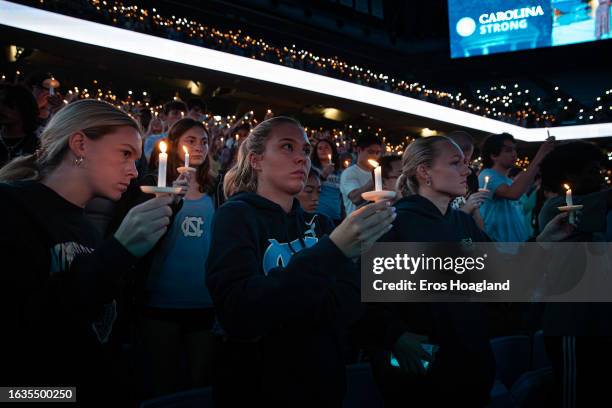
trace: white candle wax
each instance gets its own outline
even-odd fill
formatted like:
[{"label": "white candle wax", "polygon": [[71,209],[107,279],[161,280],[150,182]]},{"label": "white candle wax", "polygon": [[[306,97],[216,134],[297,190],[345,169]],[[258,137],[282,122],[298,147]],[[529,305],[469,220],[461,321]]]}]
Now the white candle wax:
[{"label": "white candle wax", "polygon": [[186,146],[183,145],[183,149],[185,153],[184,167],[188,168],[189,166],[189,160],[190,156],[186,147]]},{"label": "white candle wax", "polygon": [[374,169],[375,179],[375,191],[382,191],[382,168],[379,166]]},{"label": "white candle wax", "polygon": [[572,206],[573,204],[572,190],[571,189],[569,185],[565,184],[564,186],[566,189],[566,205],[568,206]]},{"label": "white candle wax", "polygon": [[485,176],[484,179],[484,184],[483,189],[485,190],[487,189],[490,178],[490,176]]},{"label": "white candle wax", "polygon": [[[566,205],[569,206],[573,206],[573,202],[572,191],[569,185],[567,184],[563,184],[566,189]],[[569,221],[568,219],[569,224],[575,224],[575,212],[571,210],[570,209],[569,216]]]},{"label": "white candle wax", "polygon": [[374,171],[375,191],[382,191],[382,170],[379,164],[376,160],[370,159],[369,158],[368,162],[374,169]]},{"label": "white candle wax", "polygon": [[162,140],[159,145],[160,149],[159,159],[158,172],[158,187],[166,187],[166,180],[167,166],[168,154],[166,153],[167,147],[166,143]]}]

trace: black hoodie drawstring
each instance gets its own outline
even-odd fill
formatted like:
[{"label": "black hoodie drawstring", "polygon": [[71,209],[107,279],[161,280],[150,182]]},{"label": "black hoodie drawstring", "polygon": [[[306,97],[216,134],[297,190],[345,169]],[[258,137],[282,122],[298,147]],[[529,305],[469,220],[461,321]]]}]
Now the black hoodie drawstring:
[{"label": "black hoodie drawstring", "polygon": [[[303,225],[303,218],[299,217],[297,213],[293,218],[294,218],[296,229],[298,236],[298,238],[302,246],[302,249],[306,249],[306,245],[304,240],[302,228],[301,230],[300,226],[300,222],[301,220]],[[299,251],[297,251],[292,247],[291,243],[288,238],[287,241],[289,247],[292,252],[292,255],[297,253]]]}]

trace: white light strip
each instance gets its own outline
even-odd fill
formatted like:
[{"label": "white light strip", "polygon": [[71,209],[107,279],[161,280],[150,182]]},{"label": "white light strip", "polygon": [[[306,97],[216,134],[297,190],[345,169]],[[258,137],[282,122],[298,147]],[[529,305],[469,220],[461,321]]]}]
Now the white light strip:
[{"label": "white light strip", "polygon": [[[96,23],[9,2],[4,0],[0,0],[0,24],[46,35],[131,53],[251,78],[359,102],[486,132],[495,133],[507,132],[524,141],[543,141],[546,137],[546,129],[529,129],[451,108],[340,80],[299,70],[188,44]],[[560,139],[574,139],[612,136],[612,123],[550,128],[550,133]]]}]

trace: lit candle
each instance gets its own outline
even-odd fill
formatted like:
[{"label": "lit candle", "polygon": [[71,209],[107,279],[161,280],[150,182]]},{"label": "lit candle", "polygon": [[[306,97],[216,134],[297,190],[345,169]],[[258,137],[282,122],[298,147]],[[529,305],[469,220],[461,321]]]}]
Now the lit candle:
[{"label": "lit candle", "polygon": [[166,180],[167,166],[168,154],[166,153],[167,147],[166,143],[162,140],[159,145],[160,151],[159,157],[158,174],[158,187],[166,187]]},{"label": "lit candle", "polygon": [[382,170],[377,161],[370,159],[368,161],[371,166],[374,167],[375,187],[375,191],[382,191],[382,175],[381,170]]},{"label": "lit candle", "polygon": [[[569,206],[573,206],[573,202],[572,191],[569,185],[568,184],[564,184],[564,188],[566,189],[566,205]],[[575,224],[575,213],[570,208],[569,215],[569,220],[568,220],[570,224]]]},{"label": "lit candle", "polygon": [[572,190],[568,184],[564,184],[564,188],[566,189],[566,205],[568,206],[572,206],[573,204]]},{"label": "lit candle", "polygon": [[187,147],[184,145],[182,146],[185,153],[184,166],[186,168],[190,167],[189,166],[189,156],[190,158]]},{"label": "lit candle", "polygon": [[484,179],[484,183],[485,181],[483,189],[486,190],[487,190],[488,185],[490,178],[490,176],[485,176]]}]

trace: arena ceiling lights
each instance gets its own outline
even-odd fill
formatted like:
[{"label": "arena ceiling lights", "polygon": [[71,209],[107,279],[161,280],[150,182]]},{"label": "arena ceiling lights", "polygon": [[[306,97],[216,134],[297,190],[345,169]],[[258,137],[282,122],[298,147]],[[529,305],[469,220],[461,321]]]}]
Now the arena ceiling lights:
[{"label": "arena ceiling lights", "polygon": [[[547,135],[546,128],[529,129],[443,106],[340,80],[257,60],[109,26],[0,0],[0,24],[16,28],[65,39],[131,53],[251,78],[372,105],[486,132],[496,133],[507,132],[524,141],[544,141]],[[555,127],[550,129],[550,133],[560,140],[605,137],[612,136],[612,123]]]}]

